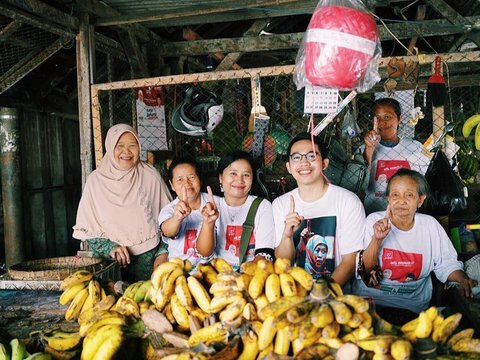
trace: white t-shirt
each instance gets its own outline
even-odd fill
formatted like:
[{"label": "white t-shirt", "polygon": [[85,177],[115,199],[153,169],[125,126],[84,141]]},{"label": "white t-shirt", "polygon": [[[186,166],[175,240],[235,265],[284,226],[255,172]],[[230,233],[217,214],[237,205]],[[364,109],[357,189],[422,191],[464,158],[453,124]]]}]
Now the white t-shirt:
[{"label": "white t-shirt", "polygon": [[411,139],[401,139],[399,143],[393,147],[390,147],[379,144],[376,147],[373,156],[370,171],[370,177],[367,189],[366,188],[364,202],[366,213],[369,214],[376,211],[382,211],[386,209],[387,203],[385,196],[388,181],[393,174],[401,168],[415,170],[423,174],[427,171],[430,160],[427,156],[422,153],[423,145],[418,141]]},{"label": "white t-shirt", "polygon": [[275,199],[272,206],[275,224],[276,240],[276,247],[280,244],[284,227],[284,222],[290,206],[290,196],[294,196],[295,211],[305,219],[294,234],[293,238],[296,250],[295,259],[295,265],[303,267],[312,274],[315,279],[324,276],[331,276],[335,268],[341,263],[342,255],[356,252],[363,249],[363,241],[365,214],[363,206],[359,198],[353,193],[343,188],[330,184],[324,195],[319,199],[313,202],[306,202],[301,199],[297,188]]},{"label": "white t-shirt", "polygon": [[[168,245],[169,258],[180,258],[184,260],[189,259],[194,267],[199,261],[198,257],[194,249],[195,243],[201,228],[203,219],[201,212],[202,209],[208,201],[208,195],[205,193],[201,193],[201,203],[199,209],[194,210],[183,220],[177,236],[173,238],[162,236],[162,241]],[[178,197],[160,210],[159,218],[159,225],[174,215],[174,209],[179,201]]]},{"label": "white t-shirt", "polygon": [[[246,201],[243,205],[236,207],[232,207],[227,205],[223,197],[216,199],[220,216],[215,225],[216,239],[216,256],[224,259],[236,269],[239,269],[239,261],[240,241],[243,229],[242,226],[247,216],[251,204],[257,196],[249,195]],[[244,261],[250,261],[254,259],[256,253],[267,248],[272,255],[275,243],[274,226],[272,211],[272,205],[268,200],[264,199],[260,204],[255,215],[254,228],[249,243]]]},{"label": "white t-shirt", "polygon": [[[416,213],[413,228],[408,231],[403,231],[397,228],[392,224],[390,232],[383,241],[379,250],[378,263],[384,274],[378,288],[367,287],[358,275],[353,287],[353,293],[362,296],[371,296],[377,305],[393,307],[404,308],[417,313],[427,308],[432,295],[432,284],[430,275],[432,271],[441,282],[446,282],[448,277],[453,271],[463,269],[462,263],[457,260],[457,254],[446,232],[432,216]],[[373,234],[373,224],[385,216],[385,212],[377,212],[367,216],[364,243],[365,249],[370,242]]]}]

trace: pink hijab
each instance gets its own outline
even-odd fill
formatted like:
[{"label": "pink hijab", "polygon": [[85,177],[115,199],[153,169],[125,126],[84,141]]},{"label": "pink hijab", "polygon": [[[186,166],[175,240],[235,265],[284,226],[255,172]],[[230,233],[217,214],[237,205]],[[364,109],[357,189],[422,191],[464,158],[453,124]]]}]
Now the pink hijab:
[{"label": "pink hijab", "polygon": [[132,133],[139,143],[135,130],[127,124],[117,124],[109,129],[106,136],[105,145],[106,152],[99,167],[89,175],[79,205],[73,237],[82,240],[94,238],[104,238],[123,246],[127,246],[131,254],[136,255],[143,253],[156,247],[160,241],[158,221],[158,216],[161,208],[170,202],[172,198],[167,186],[156,169],[139,160],[138,164],[127,170],[122,170],[118,165],[114,156],[114,149],[121,135],[127,132]]}]

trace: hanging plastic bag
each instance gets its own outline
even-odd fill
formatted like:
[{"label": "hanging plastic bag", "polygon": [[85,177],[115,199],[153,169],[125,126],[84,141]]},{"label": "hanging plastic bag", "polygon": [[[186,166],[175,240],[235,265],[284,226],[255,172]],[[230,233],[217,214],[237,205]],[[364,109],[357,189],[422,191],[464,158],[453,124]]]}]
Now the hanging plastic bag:
[{"label": "hanging plastic bag", "polygon": [[307,84],[334,88],[347,91],[355,89],[361,92],[365,92],[375,85],[380,79],[378,66],[382,51],[378,31],[375,20],[360,0],[320,0],[313,14],[297,55],[294,76],[294,80],[298,90]]},{"label": "hanging plastic bag", "polygon": [[344,138],[349,139],[351,139],[360,134],[360,129],[356,121],[354,116],[350,110],[347,110],[344,116],[343,120],[341,124],[341,134]]},{"label": "hanging plastic bag", "polygon": [[448,159],[442,150],[437,150],[432,159],[426,172],[425,177],[430,187],[430,195],[426,200],[421,211],[433,215],[448,215],[465,211],[467,206],[467,201],[465,195],[463,183],[452,168]]}]

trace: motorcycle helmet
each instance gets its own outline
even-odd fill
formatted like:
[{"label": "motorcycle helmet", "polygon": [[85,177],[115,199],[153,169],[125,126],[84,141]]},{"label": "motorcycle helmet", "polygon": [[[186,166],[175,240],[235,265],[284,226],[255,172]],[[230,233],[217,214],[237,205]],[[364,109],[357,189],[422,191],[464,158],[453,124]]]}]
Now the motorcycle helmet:
[{"label": "motorcycle helmet", "polygon": [[219,96],[212,92],[199,86],[194,86],[187,89],[184,100],[181,103],[174,111],[172,119],[172,125],[175,130],[181,133],[192,136],[201,136],[211,132],[222,120],[224,111],[222,101]]}]

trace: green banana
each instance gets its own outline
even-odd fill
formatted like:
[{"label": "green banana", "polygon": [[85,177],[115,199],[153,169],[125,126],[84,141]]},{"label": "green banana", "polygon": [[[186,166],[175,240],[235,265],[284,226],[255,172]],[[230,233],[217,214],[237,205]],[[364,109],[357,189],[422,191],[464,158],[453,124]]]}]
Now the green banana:
[{"label": "green banana", "polygon": [[480,122],[480,114],[476,114],[467,119],[464,123],[462,129],[462,133],[465,138],[467,138],[471,133],[474,127],[476,127]]},{"label": "green banana", "polygon": [[5,345],[1,343],[0,344],[0,360],[10,360],[10,356]]},{"label": "green banana", "polygon": [[146,280],[139,286],[133,295],[133,298],[137,303],[145,300],[145,298],[147,295],[151,286],[151,282],[150,280]]},{"label": "green banana", "polygon": [[[475,142],[475,148],[478,150],[480,150],[480,128],[478,125],[476,128],[474,140]],[[480,118],[480,115],[479,116]]]},{"label": "green banana", "polygon": [[19,339],[15,338],[10,341],[10,345],[12,353],[11,356],[11,360],[24,360],[28,355],[26,348],[24,343],[19,340]]}]

